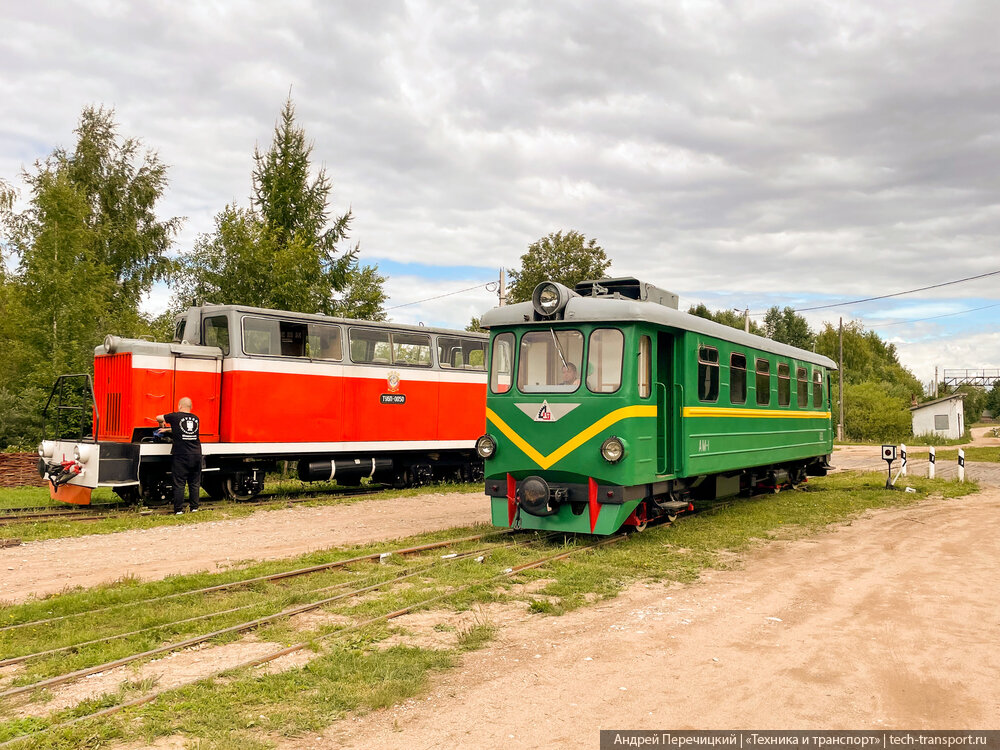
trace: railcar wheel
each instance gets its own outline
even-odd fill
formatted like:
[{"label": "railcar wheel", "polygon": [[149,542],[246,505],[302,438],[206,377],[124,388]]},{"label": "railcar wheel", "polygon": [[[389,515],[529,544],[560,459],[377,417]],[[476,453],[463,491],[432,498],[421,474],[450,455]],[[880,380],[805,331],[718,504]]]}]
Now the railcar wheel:
[{"label": "railcar wheel", "polygon": [[234,501],[249,501],[263,490],[263,482],[257,478],[257,472],[239,472],[234,474],[226,475],[221,482],[225,498]]}]

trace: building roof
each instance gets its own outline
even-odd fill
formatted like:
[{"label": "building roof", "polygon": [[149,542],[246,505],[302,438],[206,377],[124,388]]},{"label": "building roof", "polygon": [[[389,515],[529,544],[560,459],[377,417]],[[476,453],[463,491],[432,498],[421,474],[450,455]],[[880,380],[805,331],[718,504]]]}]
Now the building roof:
[{"label": "building roof", "polygon": [[957,393],[913,406],[909,407],[911,412],[952,400],[958,399],[960,400],[965,398],[966,394],[964,393]]}]

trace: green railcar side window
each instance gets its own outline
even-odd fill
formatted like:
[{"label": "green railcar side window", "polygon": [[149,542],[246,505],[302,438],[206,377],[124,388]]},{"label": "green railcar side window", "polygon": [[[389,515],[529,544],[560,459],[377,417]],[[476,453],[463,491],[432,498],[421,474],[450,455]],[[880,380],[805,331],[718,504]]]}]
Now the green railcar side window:
[{"label": "green railcar side window", "polygon": [[788,406],[790,403],[791,385],[790,372],[790,366],[786,363],[779,363],[777,372],[778,378],[778,406]]},{"label": "green railcar side window", "polygon": [[638,388],[640,398],[648,398],[651,393],[651,363],[652,359],[651,344],[651,338],[645,335],[640,337],[638,359]]},{"label": "green railcar side window", "polygon": [[699,350],[698,361],[698,394],[699,400],[713,402],[718,400],[719,390],[719,359],[718,350],[713,347],[701,346]]},{"label": "green railcar side window", "polygon": [[805,367],[799,367],[796,369],[797,381],[797,404],[799,408],[804,408],[808,406],[809,398],[809,387],[808,372]]},{"label": "green railcar side window", "polygon": [[619,329],[595,329],[589,336],[588,361],[586,383],[589,390],[594,393],[615,393],[621,385],[624,344],[624,334]]},{"label": "green railcar side window", "polygon": [[513,381],[513,361],[514,339],[513,333],[500,333],[495,337],[490,358],[490,385],[492,393],[501,394],[509,391]]},{"label": "green railcar side window", "polygon": [[756,395],[756,401],[757,405],[766,406],[770,404],[771,397],[770,364],[768,360],[758,358],[756,361],[756,377],[755,381]]},{"label": "green railcar side window", "polygon": [[820,408],[823,406],[823,381],[822,372],[819,368],[815,368],[813,374],[813,407]]},{"label": "green railcar side window", "polygon": [[746,355],[739,353],[732,353],[730,360],[730,402],[733,404],[742,404],[746,403],[747,391],[747,377],[746,368],[747,364]]}]

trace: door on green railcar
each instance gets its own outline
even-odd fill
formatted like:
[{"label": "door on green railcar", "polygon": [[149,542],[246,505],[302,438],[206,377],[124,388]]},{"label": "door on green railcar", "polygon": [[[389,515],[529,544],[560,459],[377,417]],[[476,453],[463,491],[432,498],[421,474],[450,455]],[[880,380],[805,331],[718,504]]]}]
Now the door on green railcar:
[{"label": "door on green railcar", "polygon": [[657,409],[657,473],[662,475],[672,472],[671,452],[672,448],[671,431],[672,421],[670,408],[672,399],[673,369],[673,336],[664,332],[657,332],[653,357],[655,361],[655,394]]}]

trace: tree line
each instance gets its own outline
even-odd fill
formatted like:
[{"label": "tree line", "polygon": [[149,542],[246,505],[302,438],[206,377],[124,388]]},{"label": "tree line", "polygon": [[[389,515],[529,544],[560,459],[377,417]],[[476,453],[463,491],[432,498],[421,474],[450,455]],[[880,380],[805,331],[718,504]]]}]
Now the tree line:
[{"label": "tree line", "polygon": [[[288,99],[277,120],[271,144],[266,150],[254,149],[249,205],[228,204],[215,217],[214,230],[197,238],[193,251],[178,258],[170,254],[184,218],[158,218],[158,207],[168,185],[167,166],[137,138],[121,135],[112,109],[86,106],[80,117],[72,149],[57,148],[21,173],[26,207],[19,211],[15,186],[0,180],[0,352],[0,447],[33,445],[42,435],[42,407],[58,374],[91,372],[94,347],[108,334],[169,340],[173,314],[192,303],[237,304],[376,320],[385,320],[385,279],[375,266],[359,262],[359,245],[345,246],[353,217],[350,210],[336,216],[330,213],[332,183],[323,167],[312,176],[312,145],[295,119],[294,104]],[[154,318],[142,314],[141,303],[156,282],[166,282],[174,294],[168,312]]]}]

